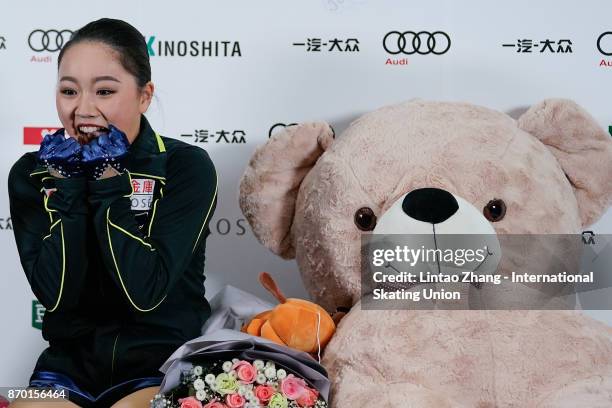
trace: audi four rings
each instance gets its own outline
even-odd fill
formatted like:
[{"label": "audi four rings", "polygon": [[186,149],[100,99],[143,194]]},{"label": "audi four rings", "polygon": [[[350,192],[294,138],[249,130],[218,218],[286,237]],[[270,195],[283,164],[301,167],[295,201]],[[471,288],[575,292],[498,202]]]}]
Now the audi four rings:
[{"label": "audi four rings", "polygon": [[73,33],[71,30],[64,29],[63,31],[51,29],[46,31],[41,29],[38,29],[31,32],[28,38],[28,44],[33,51],[40,52],[45,51],[54,52],[59,51],[68,40],[69,40]]},{"label": "audi four rings", "polygon": [[407,55],[418,54],[423,55],[430,54],[440,55],[445,53],[450,49],[451,43],[451,39],[445,32],[437,31],[431,33],[426,31],[415,32],[411,31],[400,32],[398,31],[391,31],[384,36],[383,41],[384,49],[389,53],[394,55],[402,53]]}]

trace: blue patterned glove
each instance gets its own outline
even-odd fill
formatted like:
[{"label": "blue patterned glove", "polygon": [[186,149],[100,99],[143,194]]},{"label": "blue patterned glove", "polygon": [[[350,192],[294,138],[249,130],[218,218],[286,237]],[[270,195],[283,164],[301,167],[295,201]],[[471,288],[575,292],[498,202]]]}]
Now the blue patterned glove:
[{"label": "blue patterned glove", "polygon": [[124,160],[127,155],[130,144],[125,134],[113,125],[109,125],[109,133],[103,134],[83,146],[82,151],[82,162],[87,174],[90,179],[99,179],[108,165],[121,173],[125,170]]},{"label": "blue patterned glove", "polygon": [[39,163],[46,165],[49,169],[53,169],[63,177],[79,177],[83,175],[81,163],[81,145],[72,137],[65,138],[64,133],[64,129],[60,129],[54,133],[46,135],[41,143],[37,156]]}]

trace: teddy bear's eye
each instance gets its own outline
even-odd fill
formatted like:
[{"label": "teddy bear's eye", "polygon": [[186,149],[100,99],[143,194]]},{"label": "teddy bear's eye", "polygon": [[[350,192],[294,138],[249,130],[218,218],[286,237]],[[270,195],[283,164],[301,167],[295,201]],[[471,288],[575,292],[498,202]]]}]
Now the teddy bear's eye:
[{"label": "teddy bear's eye", "polygon": [[363,207],[356,211],[354,218],[354,221],[356,225],[360,230],[365,231],[371,231],[375,228],[377,219],[375,214],[374,214],[373,210],[368,207]]},{"label": "teddy bear's eye", "polygon": [[487,203],[483,210],[483,214],[489,221],[494,222],[500,221],[504,218],[506,211],[506,205],[504,201],[500,199],[493,199]]}]

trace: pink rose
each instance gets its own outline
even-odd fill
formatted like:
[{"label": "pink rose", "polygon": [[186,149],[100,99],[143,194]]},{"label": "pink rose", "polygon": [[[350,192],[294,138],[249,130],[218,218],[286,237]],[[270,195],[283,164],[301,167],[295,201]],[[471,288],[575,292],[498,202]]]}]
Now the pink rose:
[{"label": "pink rose", "polygon": [[178,401],[181,405],[180,404],[180,408],[203,408],[201,402],[195,398],[193,397],[189,397],[187,398],[179,399]]},{"label": "pink rose", "polygon": [[226,405],[221,402],[220,402],[215,399],[215,400],[212,401],[208,403],[203,407],[201,408],[228,408]]},{"label": "pink rose", "polygon": [[314,406],[316,402],[318,399],[319,393],[317,390],[307,387],[304,394],[295,401],[302,407],[309,407]]},{"label": "pink rose", "polygon": [[241,408],[245,404],[245,400],[241,395],[237,394],[230,394],[226,396],[226,402],[228,407],[231,408]]},{"label": "pink rose", "polygon": [[296,377],[292,374],[290,374],[281,381],[280,387],[283,394],[288,398],[292,400],[295,400],[301,397],[306,392],[307,386],[304,380]]},{"label": "pink rose", "polygon": [[255,395],[261,402],[266,403],[267,403],[275,392],[274,388],[270,386],[264,385],[260,385],[256,387],[255,388]]},{"label": "pink rose", "polygon": [[238,379],[244,384],[249,384],[253,383],[257,375],[257,371],[253,365],[246,361],[242,360],[243,361],[239,361],[232,366],[232,369],[236,371]]}]

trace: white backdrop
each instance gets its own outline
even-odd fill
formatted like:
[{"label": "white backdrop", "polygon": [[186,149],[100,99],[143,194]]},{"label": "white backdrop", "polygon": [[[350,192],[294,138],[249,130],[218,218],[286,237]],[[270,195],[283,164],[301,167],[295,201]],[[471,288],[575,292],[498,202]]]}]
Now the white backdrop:
[{"label": "white backdrop", "polygon": [[[238,182],[247,161],[256,146],[266,141],[273,124],[325,119],[339,134],[355,117],[381,106],[413,98],[468,101],[514,114],[546,97],[567,97],[578,101],[606,128],[612,124],[609,93],[612,83],[612,56],[612,33],[597,41],[600,35],[612,29],[612,3],[604,0],[491,2],[487,0],[455,1],[384,1],[342,0],[245,2],[181,1],[163,2],[106,0],[101,2],[53,1],[0,1],[0,186],[0,256],[3,264],[0,303],[0,386],[25,386],[38,356],[44,348],[31,292],[20,265],[10,225],[6,182],[9,169],[21,154],[38,148],[24,143],[24,127],[47,128],[59,126],[54,100],[57,52],[32,50],[42,43],[33,30],[74,30],[99,17],[122,18],[137,27],[149,41],[154,52],[151,61],[157,97],[147,115],[154,128],[163,135],[179,138],[207,149],[220,175],[219,199],[207,248],[206,284],[209,297],[228,283],[273,300],[257,283],[258,272],[270,271],[288,296],[306,296],[294,261],[281,261],[256,242],[237,205]],[[393,55],[386,51],[382,40],[389,31],[443,31],[451,40],[451,47],[442,55]],[[612,233],[612,211],[592,228],[599,233]],[[245,143],[217,142],[219,132],[224,130],[239,137],[244,133]],[[197,55],[178,56],[181,42],[198,42]],[[160,42],[163,47],[175,45],[175,56],[159,55]],[[202,55],[202,42],[212,42],[213,55]],[[612,324],[611,312],[601,311],[592,314]],[[402,65],[386,65],[388,59],[408,61]],[[525,52],[531,41],[533,52]],[[389,40],[386,47],[398,46]]]}]

